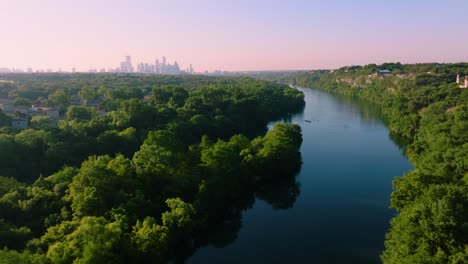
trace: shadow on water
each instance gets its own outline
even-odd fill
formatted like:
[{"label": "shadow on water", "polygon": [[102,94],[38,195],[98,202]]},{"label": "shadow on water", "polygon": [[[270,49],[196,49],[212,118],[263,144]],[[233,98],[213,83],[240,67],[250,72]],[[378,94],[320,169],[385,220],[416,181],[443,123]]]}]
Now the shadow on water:
[{"label": "shadow on water", "polygon": [[[294,123],[302,126],[303,140],[301,151],[304,162],[298,174],[290,175],[279,180],[261,183],[241,200],[224,209],[225,213],[216,212],[217,217],[211,218],[208,227],[197,235],[190,252],[182,259],[194,263],[315,263],[379,263],[379,255],[383,248],[383,242],[389,221],[394,212],[388,209],[392,178],[409,170],[412,166],[402,154],[406,145],[405,140],[389,133],[383,120],[380,106],[374,103],[349,96],[336,96],[317,90],[296,87],[305,93],[307,104],[303,112],[278,119],[277,122]],[[273,121],[268,128],[273,126]]]},{"label": "shadow on water", "polygon": [[247,131],[242,131],[242,134],[246,136],[251,139],[261,136],[263,136],[272,128],[272,124],[277,123],[285,123],[289,124],[292,123],[293,119],[298,117],[303,116],[304,110],[305,110],[305,106],[304,106],[297,111],[299,112],[293,113],[288,113],[283,116],[277,117],[275,121],[267,122],[267,124],[263,126],[252,127]]},{"label": "shadow on water", "polygon": [[287,177],[278,181],[270,182],[264,184],[257,190],[255,194],[256,198],[262,200],[271,205],[273,209],[282,210],[288,209],[293,207],[295,202],[297,198],[300,194],[300,184],[295,177]]},{"label": "shadow on water", "polygon": [[300,156],[298,166],[288,175],[280,175],[271,179],[262,181],[250,190],[246,190],[241,199],[234,201],[222,209],[218,208],[210,213],[207,218],[204,226],[199,228],[195,234],[191,245],[183,244],[176,251],[178,252],[172,262],[175,263],[185,263],[198,249],[210,247],[218,248],[224,248],[236,241],[238,234],[242,227],[242,216],[245,211],[252,208],[257,199],[263,201],[275,210],[285,210],[293,207],[300,192],[300,185],[297,180],[297,176],[301,169],[302,164]]},{"label": "shadow on water", "polygon": [[[379,123],[381,122],[388,128],[389,125],[387,120],[383,113],[382,108],[379,104],[356,96],[351,95],[333,94],[329,95],[333,96],[335,101],[339,103],[342,111],[345,111],[359,114],[360,118],[365,121],[369,123]],[[396,145],[403,155],[405,154],[406,147],[410,144],[410,140],[403,136],[396,134],[389,130],[388,135],[389,139]],[[283,119],[280,121],[287,122],[291,122],[291,119]],[[297,87],[300,89],[310,89],[308,88],[301,88]]]},{"label": "shadow on water", "polygon": [[362,120],[372,123],[375,122],[380,122],[382,117],[382,111],[380,105],[354,96],[342,95],[333,95],[336,102],[338,102],[341,108],[340,110],[354,113],[358,113]]},{"label": "shadow on water", "polygon": [[411,140],[406,137],[390,132],[389,135],[390,140],[395,143],[395,144],[403,155],[405,155],[407,146],[411,143]]},{"label": "shadow on water", "polygon": [[[380,105],[371,101],[354,96],[338,95],[334,95],[337,101],[341,103],[346,110],[352,112],[359,113],[360,117],[364,120],[371,123],[374,122],[382,122],[388,129],[388,121],[383,114],[382,109]],[[388,135],[389,139],[395,144],[403,155],[405,154],[406,147],[410,144],[410,140],[403,136],[396,134],[389,130]]]}]

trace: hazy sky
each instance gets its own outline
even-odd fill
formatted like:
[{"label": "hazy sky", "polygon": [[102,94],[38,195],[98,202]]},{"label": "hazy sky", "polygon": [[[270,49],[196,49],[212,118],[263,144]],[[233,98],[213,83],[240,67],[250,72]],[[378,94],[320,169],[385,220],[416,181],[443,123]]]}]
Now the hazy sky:
[{"label": "hazy sky", "polygon": [[0,0],[0,67],[70,69],[74,67],[80,69],[116,67],[126,54],[132,55],[133,62],[151,62],[164,55],[172,62],[176,59],[184,69],[191,62],[197,70],[266,70],[330,68],[354,64],[379,63],[387,61],[416,62],[449,62],[468,61],[468,1],[460,0],[275,0],[79,0]]}]

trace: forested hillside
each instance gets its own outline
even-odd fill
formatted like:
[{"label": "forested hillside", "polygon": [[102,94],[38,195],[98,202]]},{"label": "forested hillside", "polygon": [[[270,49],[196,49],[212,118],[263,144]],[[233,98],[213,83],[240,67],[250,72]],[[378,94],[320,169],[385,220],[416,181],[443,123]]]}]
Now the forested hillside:
[{"label": "forested hillside", "polygon": [[[304,107],[303,93],[284,85],[244,78],[214,78],[195,76],[135,76],[71,74],[9,74],[0,77],[0,97],[20,105],[37,104],[41,107],[53,107],[59,109],[61,115],[55,119],[45,115],[30,116],[24,113],[0,114],[0,249],[0,263],[157,263],[182,261],[199,247],[206,245],[224,245],[230,243],[240,227],[242,210],[252,205],[255,195],[277,207],[289,207],[299,191],[294,177],[301,165],[299,148],[302,142],[301,128],[296,125],[277,124],[264,136],[267,122],[298,111]],[[269,187],[276,182],[281,182],[279,189],[284,191],[289,200],[278,201],[268,195]],[[28,129],[18,129],[10,127],[16,115],[28,119]],[[231,230],[232,237],[215,237],[216,229]]]},{"label": "forested hillside", "polygon": [[374,65],[345,67],[334,71],[323,71],[307,72],[281,77],[280,81],[296,85],[321,89],[335,93],[361,97],[381,104],[388,125],[392,133],[404,137],[408,143],[405,153],[416,168],[412,171],[394,180],[394,190],[391,196],[391,207],[396,209],[397,213],[391,222],[391,227],[386,236],[386,249],[382,255],[382,262],[387,263],[468,263],[468,89],[459,88],[464,84],[455,83],[457,74],[462,78],[468,75],[468,64],[428,64],[404,65],[397,63],[388,63],[381,65]]}]

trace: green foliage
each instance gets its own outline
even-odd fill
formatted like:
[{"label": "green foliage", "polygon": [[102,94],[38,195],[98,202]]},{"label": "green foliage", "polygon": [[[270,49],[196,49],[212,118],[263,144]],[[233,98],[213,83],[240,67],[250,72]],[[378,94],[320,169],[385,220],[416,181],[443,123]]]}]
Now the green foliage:
[{"label": "green foliage", "polygon": [[104,263],[108,262],[117,263],[122,263],[122,260],[116,257],[115,252],[119,246],[122,234],[122,223],[118,222],[109,222],[102,217],[84,217],[78,222],[71,225],[67,222],[61,223],[67,227],[58,226],[51,228],[47,232],[42,239],[47,239],[50,245],[46,255],[53,263]]},{"label": "green foliage", "polygon": [[87,86],[84,86],[78,93],[78,94],[85,103],[86,106],[86,102],[94,100],[97,98],[97,93],[95,89],[91,87]]},{"label": "green foliage", "polygon": [[152,92],[152,103],[157,104],[155,105],[162,104],[168,104],[176,106],[182,106],[185,104],[185,100],[187,99],[189,95],[187,91],[181,87],[177,87],[168,86],[164,87],[158,87],[153,89]]},{"label": "green foliage", "polygon": [[73,120],[79,122],[84,122],[91,121],[93,117],[97,115],[95,111],[92,108],[80,106],[71,106],[68,108],[67,115],[67,119],[69,120]]},{"label": "green foliage", "polygon": [[11,121],[12,121],[11,117],[7,115],[4,113],[3,112],[1,108],[0,111],[0,127],[5,126],[11,126]]},{"label": "green foliage", "polygon": [[138,152],[135,153],[134,160],[135,165],[138,173],[144,175],[150,175],[153,177],[168,175],[173,175],[177,166],[181,161],[181,157],[171,149],[166,148],[162,146],[155,144],[143,144]]},{"label": "green foliage", "polygon": [[45,264],[50,263],[47,259],[45,255],[37,254],[33,254],[27,251],[21,252],[16,251],[12,250],[4,249],[0,251],[0,264],[11,264],[15,263],[28,264]]},{"label": "green foliage", "polygon": [[155,219],[151,217],[147,217],[142,221],[138,220],[136,224],[133,228],[131,237],[131,241],[140,256],[139,261],[144,262],[163,263],[167,253],[169,245],[169,231],[166,226],[162,226],[157,224]]},{"label": "green foliage", "polygon": [[30,125],[32,128],[40,130],[41,129],[46,130],[50,128],[52,124],[52,120],[51,117],[47,116],[34,116],[31,118]]},{"label": "green foliage", "polygon": [[57,172],[45,178],[44,181],[51,186],[54,192],[59,192],[64,194],[68,186],[79,171],[77,168],[71,167],[64,167],[64,168]]},{"label": "green foliage", "polygon": [[[416,168],[402,177],[397,177],[393,182],[394,190],[391,196],[391,206],[399,212],[391,221],[391,226],[386,239],[386,249],[382,256],[383,263],[468,263],[468,206],[467,188],[468,184],[468,113],[467,109],[468,89],[461,89],[453,83],[457,74],[468,75],[468,63],[442,65],[434,64],[398,65],[370,65],[362,67],[349,67],[333,72],[300,73],[284,79],[298,85],[315,87],[336,93],[358,96],[380,103],[391,131],[406,138],[409,143],[404,151]],[[393,75],[385,77],[367,76],[376,68],[380,69],[387,68],[393,70]]]},{"label": "green foliage", "polygon": [[52,93],[48,96],[47,104],[50,106],[59,108],[62,113],[70,104],[70,97],[67,92],[63,89],[59,89]]},{"label": "green foliage", "polygon": [[301,128],[297,125],[288,125],[277,123],[267,134],[264,138],[262,143],[262,147],[259,151],[257,155],[263,159],[261,167],[266,168],[271,175],[281,175],[296,172],[300,167],[301,161],[299,149],[302,143]]},{"label": "green foliage", "polygon": [[88,215],[92,215],[96,216],[103,215],[114,207],[118,207],[124,204],[126,200],[132,198],[131,192],[135,184],[133,176],[134,174],[134,169],[131,161],[122,156],[118,156],[114,159],[108,156],[91,157],[83,163],[78,174],[73,179],[69,186],[69,198],[71,201],[71,207],[75,215],[80,217]]},{"label": "green foliage", "polygon": [[183,201],[179,198],[172,198],[166,200],[166,202],[170,210],[170,211],[166,212],[162,214],[162,221],[164,225],[168,227],[171,232],[180,232],[189,233],[193,225],[192,218],[195,214],[195,210],[192,205]]},{"label": "green foliage", "polygon": [[18,97],[16,98],[15,98],[13,103],[14,103],[15,106],[24,106],[31,107],[32,103],[32,101],[26,98]]},{"label": "green foliage", "polygon": [[[264,199],[274,201],[277,207],[291,206],[299,191],[287,192],[296,183],[293,170],[300,162],[299,150],[301,141],[300,129],[292,125],[276,125],[266,137],[251,138],[264,132],[267,124],[272,120],[300,110],[304,104],[302,93],[285,85],[245,78],[217,78],[198,76],[128,76],[100,74],[16,75],[7,78],[15,80],[15,85],[9,86],[0,85],[0,97],[4,94],[18,98],[26,98],[40,105],[47,98],[47,104],[68,113],[66,119],[53,123],[46,117],[34,117],[30,128],[20,131],[4,128],[0,130],[0,176],[0,209],[0,246],[9,248],[0,251],[0,259],[22,263],[162,263],[170,261],[181,262],[174,256],[188,256],[198,247],[195,240],[224,244],[229,243],[238,231],[242,211],[253,203],[255,191],[265,183],[273,185],[272,170],[277,179],[285,179],[289,183],[284,192],[290,193],[285,204],[268,197],[268,188],[263,188]],[[227,224],[232,231],[227,239],[203,239],[211,228]],[[0,125],[10,125],[9,117],[0,112]],[[85,104],[94,106],[78,106],[80,100]]]},{"label": "green foliage", "polygon": [[468,241],[468,188],[464,186],[436,185],[431,185],[422,195],[407,205],[391,222],[391,228],[387,236],[386,245],[387,249],[382,256],[383,263],[461,263],[467,261],[466,248]]},{"label": "green foliage", "polygon": [[11,191],[25,186],[24,184],[19,182],[15,179],[13,178],[0,176],[0,197]]}]

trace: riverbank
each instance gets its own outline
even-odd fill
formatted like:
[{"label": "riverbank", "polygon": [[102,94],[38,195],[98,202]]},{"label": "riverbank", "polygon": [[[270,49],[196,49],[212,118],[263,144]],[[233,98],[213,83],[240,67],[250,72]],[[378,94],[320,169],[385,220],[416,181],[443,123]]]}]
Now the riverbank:
[{"label": "riverbank", "polygon": [[391,227],[386,237],[386,249],[382,256],[383,263],[393,263],[405,261],[409,263],[433,262],[440,263],[460,263],[468,261],[465,248],[468,243],[468,231],[465,227],[468,216],[468,170],[466,157],[468,152],[468,89],[461,89],[454,83],[456,71],[468,71],[465,64],[442,65],[430,70],[425,69],[434,65],[394,65],[401,74],[375,78],[368,82],[367,72],[368,66],[346,67],[333,72],[304,73],[289,77],[291,82],[296,85],[311,85],[335,94],[346,94],[373,101],[380,104],[391,131],[396,134],[405,137],[409,144],[405,154],[417,168],[393,181],[394,189],[391,196],[391,207],[397,210],[397,215],[391,220]]},{"label": "riverbank", "polygon": [[[379,254],[383,250],[385,233],[388,228],[388,223],[394,212],[388,208],[391,189],[391,182],[394,177],[412,169],[411,165],[388,136],[388,131],[381,119],[381,114],[377,105],[347,97],[335,96],[322,91],[305,88],[299,88],[305,95],[306,106],[303,112],[281,121],[301,125],[304,140],[301,149],[303,164],[300,172],[294,182],[284,184],[289,188],[270,188],[268,193],[256,194],[256,200],[252,207],[243,213],[239,223],[239,231],[229,244],[207,246],[198,250],[188,263],[237,263],[241,262],[274,263],[283,263],[287,261],[293,263],[379,263]],[[218,233],[218,237],[229,237],[229,229]]]}]

